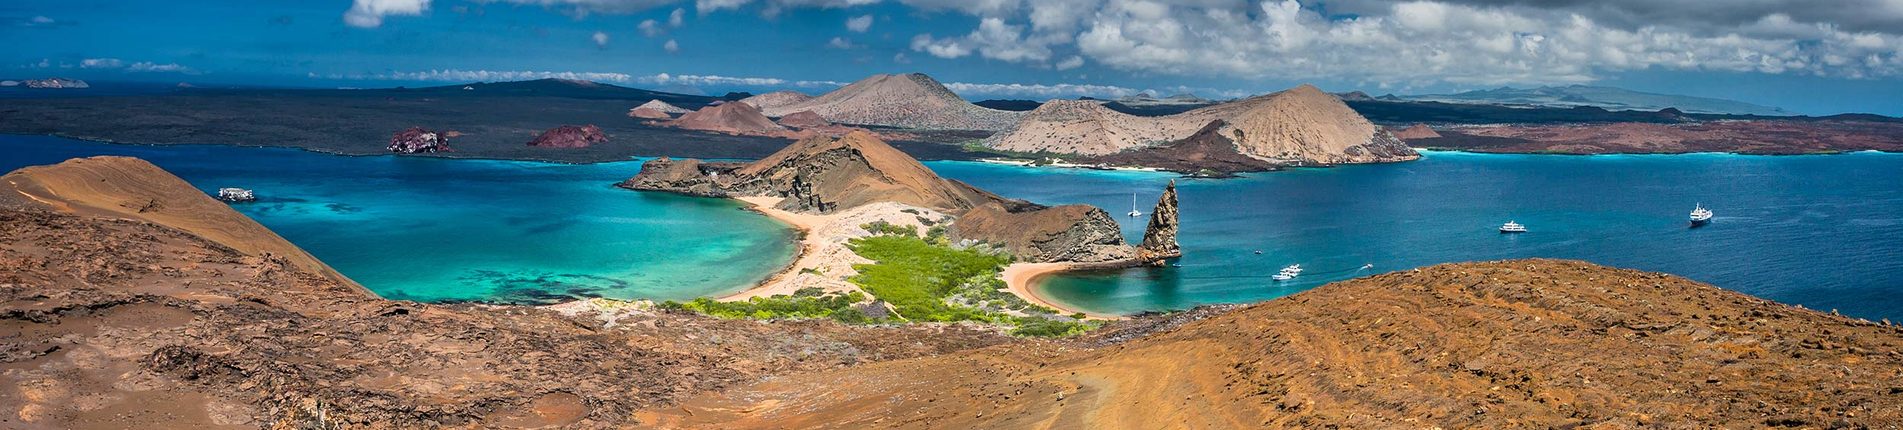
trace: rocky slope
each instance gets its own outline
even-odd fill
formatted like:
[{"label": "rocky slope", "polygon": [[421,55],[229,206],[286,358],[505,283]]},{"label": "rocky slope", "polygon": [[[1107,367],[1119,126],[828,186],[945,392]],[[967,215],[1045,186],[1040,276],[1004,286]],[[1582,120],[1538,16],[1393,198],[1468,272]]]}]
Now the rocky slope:
[{"label": "rocky slope", "polygon": [[665,120],[672,119],[671,115],[661,110],[649,107],[637,107],[629,111],[627,117],[638,119],[646,119]]},{"label": "rocky slope", "polygon": [[760,110],[751,104],[735,102],[708,106],[663,123],[664,125],[686,129],[736,134],[763,135],[789,131],[762,114]]},{"label": "rocky slope", "polygon": [[1223,134],[1226,123],[1220,120],[1214,120],[1195,133],[1183,139],[1155,146],[1134,149],[1102,156],[1086,157],[1080,161],[1113,165],[1128,165],[1152,167],[1181,173],[1213,177],[1229,177],[1235,173],[1274,170],[1280,164],[1242,154],[1233,139]]},{"label": "rocky slope", "polygon": [[402,154],[411,154],[445,152],[454,150],[448,145],[449,133],[441,133],[418,127],[411,127],[394,134],[386,147],[391,152]]},{"label": "rocky slope", "polygon": [[739,100],[740,103],[744,103],[755,107],[762,110],[773,109],[794,104],[805,102],[810,100],[814,97],[794,91],[777,91],[764,94],[756,95]]},{"label": "rocky slope", "polygon": [[1118,226],[1103,209],[1082,205],[1050,207],[1000,197],[957,181],[944,179],[917,161],[890,147],[868,132],[854,131],[838,139],[818,137],[804,139],[773,155],[751,163],[707,163],[691,159],[656,159],[644,164],[641,173],[619,185],[629,189],[673,192],[710,197],[745,197],[758,196],[782,198],[775,208],[798,213],[832,214],[875,203],[888,202],[930,209],[956,217],[949,231],[957,239],[991,243],[1007,248],[1022,261],[1041,262],[1067,261],[1096,263],[1131,262],[1137,251],[1123,242]]},{"label": "rocky slope", "polygon": [[[534,307],[422,304],[379,299],[341,280],[301,267],[302,252],[172,176],[131,158],[84,159],[7,177],[68,185],[55,194],[0,192],[0,415],[0,427],[79,429],[134,428],[625,428],[645,425],[629,418],[631,410],[666,404],[687,394],[752,382],[769,376],[926,355],[1012,341],[994,332],[953,326],[863,327],[816,321],[765,324],[634,309],[595,316],[592,306],[568,307],[576,316]],[[120,210],[116,202],[141,200],[157,197],[156,210]]]},{"label": "rocky slope", "polygon": [[1144,236],[1137,248],[1137,259],[1159,265],[1165,260],[1182,256],[1182,252],[1177,240],[1179,227],[1178,200],[1175,181],[1172,180],[1151,212]]},{"label": "rocky slope", "polygon": [[1903,329],[1786,306],[1671,276],[1554,259],[1442,265],[1343,282],[1213,316],[1192,312],[1151,334],[1108,331],[1078,344],[1017,344],[796,376],[693,398],[635,415],[665,428],[1155,428],[1879,428],[1903,421]]},{"label": "rocky slope", "polygon": [[[1217,133],[1231,142],[1237,153],[1273,164],[1316,165],[1402,161],[1418,158],[1417,154],[1386,131],[1365,119],[1337,98],[1307,84],[1286,91],[1204,107],[1177,114],[1154,117],[1128,115],[1083,101],[1051,101],[1026,116],[1020,123],[985,140],[986,147],[1015,152],[1072,154],[1098,157],[1140,150],[1189,139],[1212,123],[1221,122]],[[1222,169],[1234,163],[1220,163],[1203,169]],[[1162,157],[1184,160],[1191,157]]]},{"label": "rocky slope", "polygon": [[801,111],[811,111],[834,123],[857,125],[870,125],[929,130],[1002,130],[1014,123],[1023,113],[990,109],[977,106],[961,98],[930,77],[919,73],[890,75],[875,75],[806,101],[762,109],[767,116],[778,117]]},{"label": "rocky slope", "polygon": [[1203,125],[1166,117],[1141,117],[1113,111],[1096,102],[1077,100],[1051,100],[1031,111],[1012,127],[986,138],[984,142],[986,147],[1003,151],[1087,155],[1106,155],[1180,139],[1193,133]]}]

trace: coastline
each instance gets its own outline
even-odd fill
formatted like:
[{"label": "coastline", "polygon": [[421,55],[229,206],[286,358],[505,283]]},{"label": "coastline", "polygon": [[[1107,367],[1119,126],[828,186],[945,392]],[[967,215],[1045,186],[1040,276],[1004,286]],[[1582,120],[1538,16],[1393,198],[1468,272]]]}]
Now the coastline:
[{"label": "coastline", "polygon": [[749,209],[793,227],[799,234],[799,244],[793,260],[784,267],[759,283],[746,289],[715,298],[715,300],[725,302],[746,300],[755,297],[766,297],[776,295],[792,295],[799,284],[790,281],[801,269],[817,267],[818,250],[826,240],[814,233],[818,228],[832,221],[836,216],[792,213],[773,207],[784,198],[772,197],[749,196],[730,198],[748,204]]},{"label": "coastline", "polygon": [[1055,309],[1066,315],[1084,313],[1088,319],[1103,320],[1119,320],[1128,318],[1121,315],[1093,313],[1060,305],[1040,297],[1032,290],[1038,279],[1059,273],[1081,269],[1079,265],[1072,263],[1012,263],[1004,268],[1000,275],[1005,280],[1009,292],[1031,303]]}]

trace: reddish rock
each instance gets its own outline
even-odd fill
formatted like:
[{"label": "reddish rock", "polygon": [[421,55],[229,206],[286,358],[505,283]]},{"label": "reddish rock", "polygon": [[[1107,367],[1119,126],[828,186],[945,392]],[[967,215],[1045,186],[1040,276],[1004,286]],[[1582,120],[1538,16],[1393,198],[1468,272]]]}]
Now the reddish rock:
[{"label": "reddish rock", "polygon": [[565,125],[550,129],[528,143],[529,146],[552,148],[584,148],[596,143],[608,141],[607,136],[596,126],[591,124],[582,126],[570,125]]},{"label": "reddish rock", "polygon": [[440,133],[419,127],[412,127],[395,134],[386,148],[392,152],[404,154],[448,152],[452,149],[447,144],[448,140],[455,132]]}]

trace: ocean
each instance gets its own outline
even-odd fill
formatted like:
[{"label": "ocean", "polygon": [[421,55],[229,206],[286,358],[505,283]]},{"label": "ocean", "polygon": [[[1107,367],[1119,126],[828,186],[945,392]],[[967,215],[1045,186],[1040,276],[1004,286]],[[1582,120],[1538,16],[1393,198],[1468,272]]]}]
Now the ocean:
[{"label": "ocean", "polygon": [[[1865,318],[1903,318],[1903,154],[1866,153],[1808,156],[1749,156],[1718,154],[1574,156],[1429,152],[1418,162],[1265,172],[1234,179],[1180,179],[1169,173],[1021,167],[961,161],[926,162],[936,172],[1006,196],[1050,204],[1086,203],[1104,207],[1119,221],[1129,241],[1139,241],[1146,218],[1124,217],[1134,193],[1146,214],[1170,179],[1180,184],[1183,257],[1172,267],[1092,272],[1051,277],[1035,288],[1050,300],[1096,312],[1132,313],[1274,299],[1334,281],[1448,262],[1536,257],[1580,259],[1606,265],[1670,273],[1765,298]],[[208,191],[227,185],[256,189],[264,201],[236,207],[377,293],[402,300],[539,303],[583,296],[677,300],[737,291],[765,278],[792,259],[795,234],[785,226],[742,209],[736,202],[616,189],[611,185],[638,172],[638,161],[585,165],[386,156],[350,157],[276,148],[116,145],[48,137],[0,135],[0,170],[90,155],[128,155],[148,159]],[[1686,214],[1700,202],[1717,213],[1711,225],[1689,229]],[[1269,279],[1281,267],[1299,263],[1308,270],[1290,282]],[[1527,225],[1529,233],[1503,236],[1496,228],[1510,219]]]}]

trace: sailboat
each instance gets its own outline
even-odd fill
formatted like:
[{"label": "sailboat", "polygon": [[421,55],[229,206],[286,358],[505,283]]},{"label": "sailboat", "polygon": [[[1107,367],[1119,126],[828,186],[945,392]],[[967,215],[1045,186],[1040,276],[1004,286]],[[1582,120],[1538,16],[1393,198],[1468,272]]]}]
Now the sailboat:
[{"label": "sailboat", "polygon": [[1132,197],[1131,210],[1127,214],[1127,216],[1132,217],[1139,217],[1144,214],[1138,210],[1137,201],[1137,194],[1133,192]]}]

